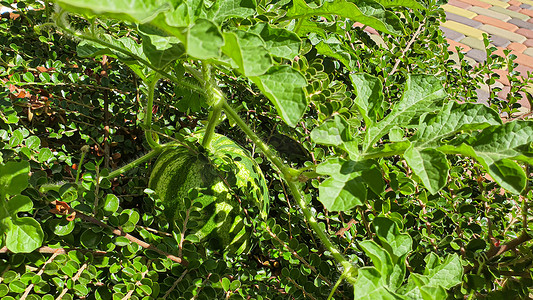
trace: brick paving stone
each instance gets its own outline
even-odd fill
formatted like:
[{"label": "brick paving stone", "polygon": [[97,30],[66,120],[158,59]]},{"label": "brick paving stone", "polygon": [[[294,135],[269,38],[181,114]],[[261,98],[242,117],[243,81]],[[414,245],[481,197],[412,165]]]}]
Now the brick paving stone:
[{"label": "brick paving stone", "polygon": [[520,76],[527,77],[529,71],[530,72],[531,72],[533,76],[533,68],[521,65],[519,65],[514,69],[517,71],[522,75]]},{"label": "brick paving stone", "polygon": [[527,47],[533,47],[533,39],[528,39],[524,42],[522,43]]},{"label": "brick paving stone", "polygon": [[497,6],[502,8],[506,8],[511,5],[507,3],[502,1],[496,0],[481,0],[479,1],[485,2],[492,5],[493,6]]},{"label": "brick paving stone", "polygon": [[[447,4],[441,6],[445,12],[450,12],[455,14],[461,16],[471,19],[477,15],[476,13],[469,10],[464,9]],[[474,8],[473,6],[471,9]]]},{"label": "brick paving stone", "polygon": [[516,0],[509,0],[507,3],[512,6],[520,6],[522,3]]},{"label": "brick paving stone", "polygon": [[492,25],[509,31],[513,31],[513,32],[518,29],[518,26],[516,25],[501,21],[501,20],[490,17],[483,15],[479,15],[475,17],[474,16],[473,20],[480,22],[484,24]]},{"label": "brick paving stone", "polygon": [[461,52],[467,52],[471,50],[471,47],[462,43],[449,39],[447,39],[448,45],[449,43],[448,50],[449,51],[456,52],[456,49],[454,48],[458,47],[462,48]]},{"label": "brick paving stone", "polygon": [[455,41],[459,41],[463,39],[466,36],[463,34],[448,28],[442,26],[438,27],[443,31],[445,37]]},{"label": "brick paving stone", "polygon": [[518,19],[511,18],[511,19],[507,21],[509,23],[517,26],[521,28],[532,29],[533,31],[533,23],[526,22],[522,20]]},{"label": "brick paving stone", "polygon": [[491,8],[487,9],[483,8],[474,6],[469,9],[471,11],[478,14],[487,16],[504,21],[507,21],[511,19],[512,18],[508,15],[500,13],[490,9]]},{"label": "brick paving stone", "polygon": [[507,47],[511,42],[511,41],[503,37],[502,37],[495,35],[491,35],[488,37],[492,40],[492,44],[493,44],[498,47]]},{"label": "brick paving stone", "polygon": [[496,35],[507,38],[511,41],[515,42],[520,43],[524,42],[527,38],[519,34],[509,31],[490,25],[482,25],[479,29],[491,34]]},{"label": "brick paving stone", "polygon": [[522,52],[524,53],[522,54],[525,54],[529,56],[532,56],[533,58],[533,50],[532,48],[528,48]]},{"label": "brick paving stone", "polygon": [[481,22],[473,20],[473,19],[462,17],[464,16],[457,15],[453,13],[447,12],[445,12],[446,16],[446,20],[454,21],[471,27],[476,28],[480,27],[482,24]]},{"label": "brick paving stone", "polygon": [[515,33],[520,34],[524,36],[528,39],[533,39],[533,30],[523,28],[519,28],[519,29],[515,31]]},{"label": "brick paving stone", "polygon": [[501,91],[497,93],[497,96],[501,99],[506,99],[507,97],[508,92],[509,94],[510,88],[509,86],[504,86]]},{"label": "brick paving stone", "polygon": [[510,43],[507,47],[509,49],[516,51],[520,53],[523,53],[527,48],[528,47],[521,43],[517,43],[513,42],[514,43]]},{"label": "brick paving stone", "polygon": [[489,3],[478,1],[480,0],[458,0],[460,1],[469,4],[473,6],[481,7],[487,9],[491,7],[493,5],[487,4]]},{"label": "brick paving stone", "polygon": [[533,17],[533,10],[529,9],[521,9],[519,12],[530,17]]},{"label": "brick paving stone", "polygon": [[[483,31],[482,31],[478,29],[472,28],[466,25],[453,21],[447,21],[441,24],[441,25],[447,28],[454,30],[463,34],[467,36],[471,36],[480,39],[482,39],[483,35]],[[489,25],[483,25],[480,27],[487,26],[491,26]]]},{"label": "brick paving stone", "polygon": [[533,6],[533,1],[529,0],[516,0],[524,4],[528,4]]},{"label": "brick paving stone", "polygon": [[518,6],[510,6],[505,9],[507,9],[513,11],[518,12],[522,9]]},{"label": "brick paving stone", "polygon": [[483,40],[471,37],[466,37],[459,42],[470,47],[474,49],[483,50],[484,52],[485,48]]},{"label": "brick paving stone", "polygon": [[486,59],[486,52],[478,49],[473,49],[466,53],[466,57],[467,56],[471,58],[478,62],[484,62]]},{"label": "brick paving stone", "polygon": [[[453,60],[456,64],[457,65],[452,67],[457,68],[459,68],[456,66],[460,64],[460,61],[457,53],[455,52],[451,52],[453,53],[449,56],[449,60]],[[471,65],[476,65],[477,63],[476,61],[466,56],[464,56],[463,59],[463,61],[465,61]]]},{"label": "brick paving stone", "polygon": [[483,89],[476,89],[476,92],[478,99],[477,101],[480,103],[487,105],[488,103],[488,99],[490,95],[488,91]]},{"label": "brick paving stone", "polygon": [[501,13],[509,16],[513,18],[520,19],[524,21],[526,21],[530,19],[530,17],[526,15],[516,12],[508,10],[504,8],[496,6],[494,6],[488,9],[493,11]]},{"label": "brick paving stone", "polygon": [[529,9],[533,8],[533,6],[528,4],[521,4],[520,7],[524,9]]},{"label": "brick paving stone", "polygon": [[496,69],[492,71],[500,76],[500,79],[497,79],[497,81],[502,83],[504,85],[510,85],[510,83],[507,77],[508,73],[508,71],[506,70]]},{"label": "brick paving stone", "polygon": [[[467,9],[471,7],[472,7],[472,5],[458,0],[449,0],[448,3],[449,4],[453,6],[459,7],[460,8]],[[518,5],[520,5],[519,3]]]}]

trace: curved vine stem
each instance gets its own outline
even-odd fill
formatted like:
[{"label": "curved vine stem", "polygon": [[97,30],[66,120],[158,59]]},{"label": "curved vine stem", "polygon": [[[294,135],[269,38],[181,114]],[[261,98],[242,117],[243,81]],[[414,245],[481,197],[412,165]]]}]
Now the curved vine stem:
[{"label": "curved vine stem", "polygon": [[[160,76],[157,73],[152,80],[148,84],[148,97],[147,101],[145,114],[144,119],[144,125],[146,129],[151,129],[152,120],[153,112],[153,104],[154,100],[155,86],[156,86]],[[152,149],[156,149],[162,146],[158,142],[154,140],[151,130],[145,130],[145,137],[148,144]]]},{"label": "curved vine stem", "polygon": [[320,227],[317,221],[308,207],[306,202],[299,188],[296,183],[299,171],[286,166],[281,160],[255,133],[239,116],[235,110],[231,106],[224,102],[223,107],[225,112],[253,142],[269,160],[272,163],[276,166],[287,183],[292,194],[303,213],[305,218],[323,244],[339,264],[343,267],[346,280],[352,284],[355,283],[357,275],[357,268],[346,259],[331,241],[324,231]]}]

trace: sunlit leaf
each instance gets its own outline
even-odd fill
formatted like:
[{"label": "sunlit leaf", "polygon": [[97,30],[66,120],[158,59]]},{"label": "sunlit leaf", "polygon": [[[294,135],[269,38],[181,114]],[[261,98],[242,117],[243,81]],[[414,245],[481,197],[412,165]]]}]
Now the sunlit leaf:
[{"label": "sunlit leaf", "polygon": [[[337,0],[330,2],[324,2],[324,4],[318,7],[311,7],[303,0],[294,0],[293,5],[287,12],[286,18],[287,17],[299,20],[309,18],[313,16],[336,15],[350,19],[364,24],[386,33],[397,35],[403,33],[403,28],[399,19],[393,14],[387,11],[377,3],[362,3],[365,9],[365,14],[355,3],[343,0]],[[299,28],[297,27],[295,31],[298,33]]]},{"label": "sunlit leaf", "polygon": [[[3,165],[0,165],[0,196],[5,196],[5,194],[14,195],[18,194],[24,190],[28,185],[30,167],[27,161],[16,162],[10,161]],[[2,202],[5,199],[0,199]]]},{"label": "sunlit leaf", "polygon": [[276,108],[278,114],[284,122],[293,127],[295,127],[307,109],[307,98],[303,87],[307,86],[307,81],[303,75],[289,66],[276,66],[271,68],[264,74],[260,76],[250,78],[259,88],[264,95],[273,103]]},{"label": "sunlit leaf", "polygon": [[252,76],[258,76],[267,72],[272,65],[272,59],[267,49],[264,41],[258,35],[240,30],[224,33],[225,44],[222,48],[222,51],[232,59],[232,66],[244,75],[249,77]]},{"label": "sunlit leaf", "polygon": [[382,105],[383,105],[383,85],[380,79],[371,75],[364,73],[360,73],[356,74],[350,74],[350,78],[357,92],[357,96],[355,100],[355,104],[363,117],[367,126],[370,127],[382,118],[384,113]]},{"label": "sunlit leaf", "polygon": [[422,181],[425,187],[429,190],[431,194],[435,194],[446,185],[450,167],[445,155],[440,151],[430,148],[419,150],[415,147],[411,147],[403,154],[406,161],[413,171]]},{"label": "sunlit leaf", "polygon": [[446,97],[446,93],[441,83],[436,77],[428,75],[410,75],[407,79],[406,88],[399,102],[395,104],[390,113],[383,119],[374,126],[369,128],[364,138],[363,148],[365,152],[371,147],[384,135],[388,133],[391,128],[397,125],[401,127],[407,125],[414,118],[426,112],[431,112],[437,109],[440,101]]}]

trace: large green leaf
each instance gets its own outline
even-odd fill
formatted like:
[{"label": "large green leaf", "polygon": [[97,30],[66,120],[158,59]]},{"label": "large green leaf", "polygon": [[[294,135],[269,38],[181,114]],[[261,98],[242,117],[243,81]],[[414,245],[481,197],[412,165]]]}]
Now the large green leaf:
[{"label": "large green leaf", "polygon": [[216,24],[209,20],[205,19],[198,19],[190,29],[188,30],[186,48],[189,55],[198,59],[208,59],[220,57],[221,52],[221,48],[224,44],[223,36]]},{"label": "large green leaf", "polygon": [[[411,299],[443,299],[436,297],[438,295],[442,295],[442,292],[455,286],[460,283],[463,275],[463,269],[460,258],[457,254],[450,254],[444,259],[439,258],[436,254],[430,253],[425,259],[426,263],[426,267],[423,275],[414,273],[410,276],[407,284],[401,288],[402,293],[409,297]],[[433,292],[435,293],[432,298],[428,293]]]},{"label": "large green leaf", "polygon": [[339,115],[335,115],[332,119],[327,120],[319,126],[313,129],[310,136],[313,141],[318,144],[330,146],[338,146],[342,145],[346,141],[348,141],[352,139],[350,132],[349,125],[343,117]]},{"label": "large green leaf", "polygon": [[171,9],[171,3],[169,2],[158,0],[115,0],[111,1],[93,0],[55,0],[55,2],[65,9],[72,12],[88,15],[105,16],[126,21],[129,21],[142,24],[151,21],[159,14],[168,10]]},{"label": "large green leaf", "polygon": [[414,118],[426,112],[432,112],[437,108],[440,101],[446,97],[445,91],[441,83],[436,77],[429,75],[410,75],[407,79],[406,87],[404,93],[399,101],[388,115],[374,126],[369,128],[364,138],[363,148],[364,152],[368,151],[383,135],[387,134],[392,127],[397,126],[406,126]]},{"label": "large green leaf", "polygon": [[462,131],[483,129],[487,127],[502,124],[501,119],[496,111],[482,104],[477,104],[469,103],[459,104],[454,101],[448,103],[435,115],[429,116],[420,120],[420,124],[417,133],[410,139],[419,147],[428,147],[441,144],[441,140]]},{"label": "large green leaf", "polygon": [[462,278],[463,270],[461,260],[457,254],[450,254],[443,260],[438,257],[434,253],[430,253],[425,259],[427,263],[425,272],[424,273],[429,279],[428,285],[433,286],[441,286],[448,289],[460,283]]},{"label": "large green leaf", "polygon": [[284,122],[293,127],[295,127],[305,112],[308,104],[306,95],[303,87],[307,86],[307,81],[303,75],[289,66],[284,65],[282,66],[275,66],[271,68],[264,74],[260,76],[250,78],[258,87],[261,91],[275,106],[278,114]]},{"label": "large green leaf", "polygon": [[379,165],[374,161],[370,160],[360,161],[349,161],[339,158],[331,158],[317,166],[316,172],[322,175],[327,175],[331,177],[320,183],[319,188],[319,199],[329,211],[350,211],[354,206],[363,205],[366,199],[368,188],[371,188],[375,193],[379,194],[384,188],[384,184]]},{"label": "large green leaf", "polygon": [[364,267],[359,269],[358,270],[358,276],[353,288],[354,288],[354,299],[371,300],[391,300],[408,299],[389,290],[387,288],[383,283],[382,276],[376,268],[372,267]]},{"label": "large green leaf", "polygon": [[367,127],[371,127],[382,118],[384,113],[383,106],[383,85],[380,79],[369,74],[363,73],[358,73],[356,74],[350,74],[350,78],[357,92],[357,96],[355,100],[355,104],[363,117]]},{"label": "large green leaf", "polygon": [[411,8],[416,9],[426,9],[423,5],[418,2],[414,0],[374,0],[379,3],[383,6],[387,8],[392,7],[398,7],[398,6]]},{"label": "large green leaf", "polygon": [[529,121],[517,121],[513,122],[509,122],[499,126],[493,126],[483,129],[480,133],[465,139],[460,139],[452,144],[443,145],[436,149],[448,154],[459,154],[471,157],[477,160],[498,184],[511,192],[518,194],[525,188],[526,177],[525,173],[519,165],[511,160],[518,160],[529,164],[533,164],[533,155],[530,151],[526,151],[533,141],[533,122]]},{"label": "large green leaf", "polygon": [[266,23],[258,23],[248,30],[260,36],[265,43],[266,47],[271,55],[284,58],[291,60],[295,58],[299,54],[302,41],[295,33],[282,28],[275,28]]},{"label": "large green leaf", "polygon": [[219,24],[223,22],[227,18],[235,17],[240,18],[247,18],[253,16],[256,12],[256,5],[254,0],[219,0],[213,1],[214,3],[206,12],[207,18]]},{"label": "large green leaf", "polygon": [[446,185],[450,167],[445,155],[436,149],[430,148],[420,150],[414,147],[410,147],[404,154],[406,161],[413,171],[421,180],[425,187],[429,190],[431,194],[435,194]]},{"label": "large green leaf", "polygon": [[366,255],[370,257],[374,266],[380,273],[382,277],[386,278],[392,273],[393,269],[393,262],[389,252],[381,248],[377,243],[372,240],[364,240],[359,243],[359,247],[364,251]]},{"label": "large green leaf", "polygon": [[5,165],[0,164],[0,201],[4,201],[5,194],[14,195],[21,193],[28,185],[28,181],[30,169],[29,163],[27,161],[15,162],[11,161],[4,164]]},{"label": "large green leaf", "polygon": [[318,53],[334,58],[338,60],[347,68],[351,70],[353,67],[353,65],[350,54],[344,48],[344,46],[339,43],[329,43],[322,41],[315,46]]},{"label": "large green leaf", "polygon": [[240,30],[236,30],[235,32],[224,32],[225,44],[222,48],[223,53],[230,57],[232,60],[232,67],[240,71],[239,72],[248,77],[261,75],[267,72],[272,65],[272,59],[268,51],[264,42],[259,35],[253,33]]},{"label": "large green leaf", "polygon": [[372,223],[375,229],[376,234],[381,242],[383,247],[393,255],[393,263],[396,263],[398,258],[402,257],[407,254],[412,250],[412,245],[413,241],[410,235],[406,233],[401,233],[399,229],[397,224],[393,221],[387,218],[383,217],[376,217]]},{"label": "large green leaf", "polygon": [[[390,12],[386,11],[382,6],[377,3],[362,3],[365,11],[364,13],[355,3],[343,0],[337,0],[330,2],[325,2],[322,6],[316,7],[311,7],[303,0],[294,0],[293,5],[287,12],[286,17],[299,20],[304,20],[313,16],[336,15],[356,21],[372,27],[379,31],[395,35],[403,33],[403,28],[399,19],[399,18]],[[295,32],[301,34],[297,25]]]},{"label": "large green leaf", "polygon": [[44,234],[39,222],[32,218],[28,217],[21,217],[21,218],[14,216],[15,217],[9,220],[10,225],[10,229],[7,233],[6,238],[6,245],[9,250],[15,253],[29,253],[41,246],[44,238]]},{"label": "large green leaf", "polygon": [[160,69],[164,67],[171,62],[177,59],[182,58],[185,54],[185,47],[178,38],[169,35],[157,27],[148,25],[140,25],[139,29],[142,39],[143,52],[154,67]]}]

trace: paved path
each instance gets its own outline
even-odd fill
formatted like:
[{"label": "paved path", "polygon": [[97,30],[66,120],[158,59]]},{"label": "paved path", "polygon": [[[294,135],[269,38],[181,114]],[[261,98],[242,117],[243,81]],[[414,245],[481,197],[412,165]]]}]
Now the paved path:
[{"label": "paved path", "polygon": [[[533,0],[449,0],[448,4],[442,6],[446,14],[446,21],[441,25],[441,29],[444,33],[450,46],[448,50],[455,51],[456,46],[461,47],[466,54],[466,59],[473,64],[484,61],[486,57],[482,37],[484,33],[488,34],[494,45],[498,50],[494,53],[503,56],[503,50],[508,49],[517,57],[514,62],[519,64],[516,69],[522,76],[527,77],[528,72],[533,72]],[[501,76],[496,85],[502,87],[502,91],[497,95],[503,99],[509,90],[509,82],[506,70],[495,70]],[[488,89],[478,90],[478,94],[482,100],[488,96]],[[521,103],[526,112],[531,106],[524,96]]]}]

